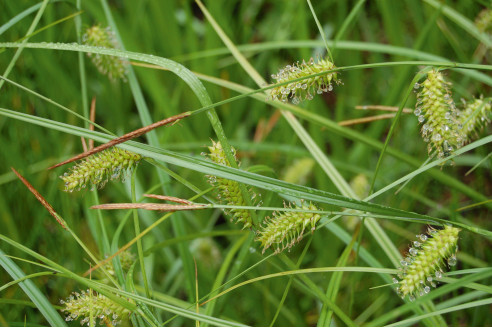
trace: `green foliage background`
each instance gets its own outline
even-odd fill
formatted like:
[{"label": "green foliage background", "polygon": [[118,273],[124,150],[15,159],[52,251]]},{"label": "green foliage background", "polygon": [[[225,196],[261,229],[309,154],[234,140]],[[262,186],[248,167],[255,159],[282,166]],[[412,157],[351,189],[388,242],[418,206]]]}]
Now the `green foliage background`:
[{"label": "green foliage background", "polygon": [[[200,298],[242,272],[229,286],[260,276],[295,269],[300,257],[299,268],[374,266],[368,257],[378,260],[382,268],[395,269],[381,239],[367,229],[349,227],[347,219],[339,219],[319,229],[289,252],[263,260],[270,252],[263,255],[251,234],[230,222],[220,209],[175,213],[142,239],[149,285],[155,300],[194,312],[195,290],[195,256],[198,275],[198,294]],[[98,212],[88,208],[96,203],[131,202],[130,183],[109,183],[102,191],[65,193],[60,178],[63,168],[49,171],[45,168],[82,151],[80,137],[1,115],[0,120],[0,233],[79,275],[89,269],[90,258],[68,232],[64,231],[9,169],[14,166],[48,200],[80,239],[100,259],[106,257],[100,219],[111,241],[127,211]],[[444,72],[452,83],[455,101],[481,95],[492,97],[491,35],[473,30],[473,20],[488,3],[478,0],[442,1],[345,1],[311,1],[328,41],[337,67],[413,60],[483,64],[480,76],[453,69]],[[107,4],[126,50],[168,58],[193,71],[257,90],[254,79],[238,63],[194,1],[160,0],[82,1],[80,16],[49,26],[56,21],[79,11],[75,1],[49,1],[36,29],[48,27],[29,38],[29,42],[77,43],[76,19],[81,19],[83,26],[108,25]],[[490,153],[490,140],[483,145],[455,158],[455,165],[431,169],[415,176],[396,196],[393,189],[375,198],[374,203],[409,212],[413,212],[483,229],[489,236],[464,230],[460,236],[457,270],[489,268],[492,257],[490,237],[492,206],[490,202],[465,210],[459,208],[486,200],[492,193],[490,157],[468,175],[468,171]],[[211,0],[203,2],[213,17],[258,73],[267,80],[284,65],[326,52],[308,3],[301,0]],[[78,52],[24,48],[8,78],[84,116],[85,104],[95,97],[97,106],[96,122],[118,136],[143,126],[142,104],[137,102],[130,82],[113,82],[99,73],[84,54],[85,68],[81,75]],[[328,312],[318,294],[325,294],[334,274],[324,272],[263,280],[224,294],[212,306],[202,308],[203,314],[244,325],[320,326]],[[229,142],[236,147],[242,168],[277,180],[297,160],[313,156],[275,106],[266,103],[248,96],[215,108]],[[382,275],[360,271],[340,274],[339,288],[327,296],[357,325],[386,325],[418,315],[490,298],[490,288],[459,287],[428,302],[405,306],[392,287],[370,288],[388,283]],[[333,122],[379,114],[355,109],[358,105],[400,106],[414,77],[426,64],[360,68],[341,71],[342,85],[299,106],[306,111]],[[370,142],[342,134],[305,115],[298,116],[301,124],[347,182],[362,173],[372,180],[382,149],[367,144],[373,141],[384,142],[393,121],[389,119],[348,126]],[[178,75],[156,69],[133,67],[152,122],[204,106]],[[376,191],[417,169],[427,160],[426,145],[421,139],[416,117],[405,113],[396,125],[373,187]],[[204,112],[154,132],[160,148],[203,159],[200,153],[217,138]],[[86,128],[86,122],[7,82],[0,89],[0,107]],[[44,325],[49,323],[17,284],[0,290],[0,325]],[[175,178],[159,180],[168,173],[150,163],[142,162],[137,171],[137,200],[148,190],[163,194],[161,180],[172,196],[188,199],[197,194]],[[16,42],[25,36],[38,10],[10,26],[9,21],[37,2],[4,0],[1,4],[0,23],[0,42]],[[452,325],[491,326],[490,302],[418,321],[419,325]],[[413,239],[428,228],[423,222],[377,219],[389,239],[403,255]],[[45,275],[31,280],[54,306],[73,291],[88,288],[74,279]],[[339,186],[328,177],[318,162],[302,184],[323,191],[340,194]],[[205,174],[175,165],[168,166],[174,173],[203,191],[209,188]],[[172,325],[195,325],[193,318],[150,307],[157,320]],[[236,96],[238,92],[206,81],[202,82],[214,103]],[[256,189],[263,197],[262,206],[282,207],[282,200],[295,200],[292,196]],[[0,46],[0,71],[4,72],[17,49]],[[5,240],[0,243],[0,249],[10,256],[34,260]],[[161,213],[138,211],[142,230],[164,215]],[[117,243],[121,247],[135,236],[134,226],[128,220]],[[344,251],[354,235],[367,256]],[[13,258],[26,275],[45,269]],[[145,295],[140,267],[136,264],[134,282],[140,295]],[[195,251],[200,237],[207,237],[205,246],[215,250],[201,255]],[[0,285],[5,285],[14,278],[0,269]],[[196,201],[206,203],[215,199],[212,191]],[[490,274],[475,283],[490,287]],[[324,211],[340,211],[340,207],[324,203]],[[412,94],[404,107],[413,108],[416,97]],[[87,94],[84,100],[80,76],[84,76]],[[272,211],[257,211],[260,221]],[[335,315],[332,320],[338,325],[348,324]],[[269,122],[272,130],[259,137]],[[490,126],[480,134],[482,138],[490,134]],[[136,141],[147,143],[146,135]],[[281,314],[272,322],[278,308]]]}]

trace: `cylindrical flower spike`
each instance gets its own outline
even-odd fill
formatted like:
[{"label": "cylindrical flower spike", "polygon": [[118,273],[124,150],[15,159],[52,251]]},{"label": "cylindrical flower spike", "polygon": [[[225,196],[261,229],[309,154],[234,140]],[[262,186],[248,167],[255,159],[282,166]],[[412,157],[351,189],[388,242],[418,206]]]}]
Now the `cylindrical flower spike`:
[{"label": "cylindrical flower spike", "polygon": [[[297,104],[306,99],[311,101],[315,94],[319,94],[333,90],[332,82],[339,83],[336,72],[328,72],[325,74],[294,82],[271,89],[270,94],[272,99],[287,102],[288,98],[292,98],[292,103]],[[312,57],[308,63],[304,61],[301,63],[297,62],[292,65],[288,65],[277,73],[271,76],[278,83],[283,83],[310,75],[335,69],[336,67],[333,63],[326,59],[318,59],[316,62]]]},{"label": "cylindrical flower spike", "polygon": [[485,8],[487,9],[482,10],[477,16],[475,20],[475,25],[480,32],[484,32],[490,34],[492,34],[492,9]]},{"label": "cylindrical flower spike", "polygon": [[[209,183],[217,188],[219,197],[225,204],[239,206],[248,206],[244,199],[238,182],[214,176],[209,176]],[[230,167],[232,167],[226,158],[225,153],[220,142],[216,142],[212,141],[213,145],[207,148],[210,150],[209,156],[212,161],[218,164]],[[232,216],[232,219],[239,223],[243,224],[244,228],[249,228],[253,226],[253,220],[249,211],[244,209],[230,209],[225,212]],[[251,200],[254,203],[255,194],[248,190],[249,194],[252,195]],[[234,156],[236,156],[236,151],[233,147],[231,150]]]},{"label": "cylindrical flower spike", "polygon": [[138,165],[139,161],[143,158],[141,155],[115,147],[113,147],[96,154],[89,156],[73,167],[69,171],[60,177],[65,183],[65,191],[71,192],[75,190],[80,190],[90,185],[92,189],[97,188],[101,188],[106,184],[108,180],[124,179],[127,171],[131,170]]},{"label": "cylindrical flower spike", "polygon": [[65,301],[61,299],[60,303],[65,306],[61,311],[67,314],[66,321],[72,321],[82,317],[80,323],[81,327],[85,324],[90,325],[90,315],[92,315],[94,319],[99,319],[100,326],[116,326],[121,323],[127,324],[128,318],[130,311],[103,295],[98,293],[92,293],[88,290],[83,292],[83,289],[80,293],[76,292],[72,293]]},{"label": "cylindrical flower spike", "polygon": [[[108,76],[113,81],[120,79],[126,81],[125,76],[127,72],[127,67],[128,63],[122,58],[106,55],[88,53],[88,56],[91,58],[93,63],[101,73]],[[83,43],[87,45],[108,48],[119,48],[119,45],[110,27],[103,28],[98,24],[87,29],[83,37]]]},{"label": "cylindrical flower spike", "polygon": [[480,99],[475,99],[471,102],[465,104],[464,110],[460,114],[460,123],[467,142],[471,141],[475,137],[477,136],[480,129],[490,122],[492,114],[492,107],[490,98],[485,100],[482,98],[478,98]]},{"label": "cylindrical flower spike", "polygon": [[421,296],[430,292],[431,287],[436,287],[434,280],[442,277],[443,269],[447,265],[452,266],[456,265],[456,258],[458,235],[461,229],[450,226],[446,226],[441,230],[429,229],[428,235],[424,234],[418,235],[419,240],[414,241],[407,257],[401,261],[401,271],[399,275],[400,281],[394,278],[394,282],[399,284],[397,291],[398,295],[404,298],[408,295],[411,302],[417,296]]},{"label": "cylindrical flower spike", "polygon": [[[275,253],[279,253],[288,248],[290,249],[293,245],[301,240],[306,227],[310,227],[312,233],[315,229],[317,223],[321,218],[320,214],[305,212],[286,211],[284,212],[274,212],[272,218],[266,218],[265,222],[258,234],[257,241],[261,242],[261,247],[263,247],[262,253],[273,245]],[[301,201],[301,206],[294,205],[294,209],[298,209],[316,211],[320,210],[316,206],[311,203],[308,204]],[[289,204],[289,208],[292,208],[291,204]]]},{"label": "cylindrical flower spike", "polygon": [[[118,255],[123,272],[127,272],[135,261],[135,255],[128,250],[125,250]],[[110,261],[103,265],[103,266],[108,273],[114,276],[115,274],[115,270],[113,265],[113,261]]]},{"label": "cylindrical flower spike", "polygon": [[446,81],[441,73],[436,70],[432,70],[427,75],[427,79],[421,84],[416,84],[416,88],[422,87],[419,93],[415,111],[414,112],[422,126],[421,130],[423,138],[428,144],[428,150],[429,154],[442,158],[449,156],[451,152],[461,147],[464,141],[464,137],[459,125],[458,112],[449,90],[450,83]]}]

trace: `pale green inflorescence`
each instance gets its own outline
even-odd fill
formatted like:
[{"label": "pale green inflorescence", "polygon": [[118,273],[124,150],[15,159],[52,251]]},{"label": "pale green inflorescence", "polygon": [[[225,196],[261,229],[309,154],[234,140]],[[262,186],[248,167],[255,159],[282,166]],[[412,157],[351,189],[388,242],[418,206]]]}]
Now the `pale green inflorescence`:
[{"label": "pale green inflorescence", "polygon": [[65,183],[65,191],[71,192],[75,190],[80,190],[90,185],[92,189],[101,188],[110,180],[124,179],[127,172],[131,170],[138,165],[139,161],[143,158],[141,155],[118,148],[114,147],[96,154],[89,156],[73,167],[69,171],[60,177]]},{"label": "pale green inflorescence", "polygon": [[290,166],[286,168],[281,178],[284,181],[291,183],[304,185],[308,177],[311,173],[316,163],[312,158],[300,158],[302,159],[295,160]]},{"label": "pale green inflorescence", "polygon": [[[93,63],[101,73],[108,76],[113,81],[120,79],[126,81],[126,77],[128,63],[122,58],[113,56],[88,53],[88,55],[91,59]],[[120,48],[112,30],[108,27],[104,28],[99,25],[95,25],[87,29],[82,39],[85,45],[108,48]]]},{"label": "pale green inflorescence", "polygon": [[[306,99],[311,100],[315,94],[319,94],[333,90],[332,82],[340,83],[336,72],[326,72],[328,73],[294,82],[271,89],[270,94],[272,99],[287,102],[288,98],[292,98],[292,103],[297,104]],[[319,59],[315,61],[312,57],[309,62],[296,63],[292,65],[287,65],[276,74],[272,74],[272,78],[278,83],[283,83],[310,75],[335,69],[336,67],[333,63],[326,59]]]},{"label": "pale green inflorescence", "polygon": [[441,279],[444,269],[447,265],[452,266],[456,265],[457,260],[456,258],[458,235],[461,229],[450,226],[446,226],[441,230],[437,230],[430,228],[427,235],[423,234],[416,236],[420,240],[414,241],[410,249],[407,257],[401,261],[401,270],[398,276],[401,280],[394,278],[393,281],[399,284],[397,291],[398,295],[404,298],[408,296],[411,301],[415,300],[415,297],[424,295],[430,292],[431,287],[436,287],[435,279]]},{"label": "pale green inflorescence", "polygon": [[[135,261],[135,255],[128,250],[125,250],[118,254],[119,259],[123,272],[127,272]],[[107,262],[104,266],[105,270],[110,274],[114,276],[115,274],[114,265],[113,267],[113,262],[112,260]]]},{"label": "pale green inflorescence", "polygon": [[83,326],[85,324],[90,325],[90,316],[92,315],[95,322],[98,318],[100,326],[116,326],[119,324],[128,325],[129,316],[131,312],[125,308],[103,295],[98,293],[92,293],[88,290],[84,292],[83,289],[80,293],[76,292],[72,293],[66,300],[61,300],[60,303],[65,306],[61,311],[65,313],[67,316],[65,320],[70,321],[76,320],[81,317],[80,325]]},{"label": "pale green inflorescence", "polygon": [[[228,205],[243,206],[248,206],[244,199],[238,182],[220,177],[213,176],[209,176],[209,180],[210,184],[216,187],[218,191],[218,195],[222,202]],[[249,211],[245,209],[230,209],[225,212],[232,216],[232,219],[239,223],[243,224],[243,228],[251,228],[253,225],[253,220]],[[212,161],[218,164],[230,167],[231,166],[226,157],[223,149],[221,143],[212,141],[213,145],[209,148],[209,156]],[[250,191],[248,191],[251,196],[251,201],[254,202],[255,194]],[[235,158],[236,154],[235,149],[231,147],[231,150]]]},{"label": "pale green inflorescence", "polygon": [[483,9],[477,16],[475,20],[475,25],[480,32],[484,32],[487,33],[492,34],[492,9]]},{"label": "pale green inflorescence", "polygon": [[[314,231],[317,223],[321,218],[320,214],[306,212],[286,211],[284,212],[274,212],[272,218],[266,218],[263,225],[258,233],[257,241],[261,242],[261,247],[263,247],[262,254],[269,248],[273,246],[275,253],[279,253],[288,248],[290,249],[293,245],[301,240],[306,228],[308,228],[312,231]],[[301,206],[295,205],[294,208],[298,209],[316,211],[320,210],[316,206],[311,203],[306,203],[301,201]],[[290,204],[288,208],[292,208]]]},{"label": "pale green inflorescence", "polygon": [[444,80],[443,74],[436,70],[433,70],[428,73],[425,81],[420,84],[416,84],[416,89],[421,88],[419,93],[415,111],[414,112],[422,126],[421,130],[424,141],[428,143],[428,151],[430,155],[437,155],[438,158],[443,158],[449,156],[451,152],[461,147],[464,142],[464,136],[459,123],[459,113],[455,105],[449,90],[450,83]]},{"label": "pale green inflorescence", "polygon": [[209,269],[213,269],[218,268],[222,260],[222,256],[219,248],[217,244],[213,239],[209,237],[203,238],[198,238],[194,240],[190,245],[190,250],[192,254],[197,260],[197,262],[201,262],[205,267]]},{"label": "pale green inflorescence", "polygon": [[479,98],[467,103],[465,103],[463,111],[460,114],[460,123],[465,134],[466,142],[470,142],[472,138],[477,136],[480,129],[482,129],[486,124],[490,123],[490,118],[492,114],[492,107],[490,98],[488,99]]}]

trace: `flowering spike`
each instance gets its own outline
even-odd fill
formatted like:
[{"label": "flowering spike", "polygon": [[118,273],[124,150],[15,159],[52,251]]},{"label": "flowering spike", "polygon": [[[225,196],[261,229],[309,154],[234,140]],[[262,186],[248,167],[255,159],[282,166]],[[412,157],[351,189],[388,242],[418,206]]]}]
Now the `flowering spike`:
[{"label": "flowering spike", "polygon": [[449,156],[451,152],[459,148],[463,145],[464,139],[459,123],[457,110],[449,90],[450,83],[446,81],[441,73],[434,69],[427,74],[427,78],[420,86],[422,87],[419,93],[416,108],[414,112],[417,117],[419,122],[423,124],[421,130],[424,141],[428,142],[428,150],[431,156],[437,155],[438,158],[443,158]]},{"label": "flowering spike", "polygon": [[490,117],[492,113],[492,107],[490,98],[485,100],[482,97],[478,99],[475,99],[471,102],[465,103],[465,107],[460,116],[460,123],[461,123],[463,132],[466,137],[466,142],[469,142],[473,138],[477,136],[480,129],[490,122]]},{"label": "flowering spike", "polygon": [[65,191],[71,192],[75,190],[80,190],[90,185],[91,189],[98,188],[102,188],[108,180],[124,179],[126,172],[131,170],[138,165],[139,161],[143,158],[141,155],[128,151],[119,148],[113,147],[90,156],[86,158],[70,169],[70,171],[59,177],[65,182]]},{"label": "flowering spike", "polygon": [[311,173],[316,163],[312,158],[303,158],[294,161],[290,166],[286,168],[281,178],[281,180],[291,183],[300,184],[305,184],[308,177]]},{"label": "flowering spike", "polygon": [[[266,218],[265,221],[266,224],[261,227],[256,240],[260,242],[263,249],[262,253],[273,245],[275,253],[280,253],[286,248],[290,249],[293,245],[301,240],[306,228],[310,226],[311,231],[314,231],[317,223],[321,218],[320,214],[305,212],[286,211],[284,212],[274,212],[272,218]],[[316,206],[311,203],[307,204],[301,201],[301,206],[295,205],[295,209],[316,211],[319,210]],[[288,208],[291,208],[290,203]]]},{"label": "flowering spike", "polygon": [[123,322],[125,326],[130,313],[130,311],[103,295],[98,293],[93,294],[89,289],[80,293],[74,292],[65,301],[61,301],[64,307],[61,311],[67,314],[66,321],[70,321],[75,320],[80,317],[83,317],[80,322],[81,326],[85,324],[90,325],[90,316],[100,319],[100,325],[105,326],[115,326]]},{"label": "flowering spike", "polygon": [[[275,100],[280,100],[286,103],[288,98],[292,98],[292,103],[297,104],[304,99],[311,100],[315,94],[319,94],[333,90],[332,82],[339,83],[336,72],[328,72],[325,74],[308,78],[298,81],[292,82],[286,85],[279,86],[271,89],[270,94],[271,98]],[[283,83],[318,73],[335,69],[335,65],[327,59],[319,59],[316,61],[312,58],[307,64],[304,60],[302,63],[297,62],[282,69],[276,74],[271,76],[278,83]]]},{"label": "flowering spike", "polygon": [[[119,259],[121,264],[121,267],[123,271],[124,272],[128,271],[133,263],[135,262],[135,255],[128,250],[125,250],[118,254]],[[114,266],[113,265],[113,261],[108,261],[108,262],[103,265],[103,266],[108,273],[114,276],[115,274]]]},{"label": "flowering spike", "polygon": [[[229,180],[224,178],[213,176],[209,176],[209,183],[217,188],[219,197],[226,205],[247,206],[237,181]],[[232,167],[226,158],[225,153],[220,142],[216,142],[212,141],[212,146],[207,148],[210,150],[209,156],[212,161],[218,164],[230,167]],[[244,228],[249,228],[253,226],[253,220],[249,211],[245,209],[230,209],[225,212],[233,217],[231,219],[243,224]],[[236,150],[231,147],[231,151],[236,158]],[[254,195],[250,189],[248,194]],[[254,204],[254,197],[252,196],[251,200]]]},{"label": "flowering spike", "polygon": [[[122,58],[106,55],[88,53],[88,55],[92,60],[93,63],[101,73],[108,76],[112,81],[119,79],[126,81],[125,74],[126,76],[128,63]],[[103,28],[99,25],[94,25],[86,30],[85,34],[83,36],[83,43],[87,45],[108,48],[120,48],[113,32],[110,27]]]},{"label": "flowering spike", "polygon": [[492,9],[485,8],[487,9],[482,10],[477,16],[475,20],[475,25],[480,32],[484,32],[490,34],[492,34]]},{"label": "flowering spike", "polygon": [[431,236],[427,238],[422,238],[423,235],[419,235],[421,242],[417,248],[415,242],[409,252],[409,256],[401,262],[402,266],[399,275],[401,280],[396,282],[400,285],[397,288],[398,295],[404,298],[408,295],[410,300],[415,299],[416,296],[429,293],[431,287],[435,287],[434,278],[441,279],[443,270],[446,266],[446,263],[452,266],[456,264],[456,258],[458,235],[461,229],[450,226],[445,226],[443,230],[435,230],[430,227],[428,234]]},{"label": "flowering spike", "polygon": [[203,238],[198,238],[193,241],[190,245],[190,250],[193,256],[200,262],[206,267],[210,269],[214,269],[218,267],[222,261],[222,256],[219,248],[217,244],[213,239],[209,237]]}]

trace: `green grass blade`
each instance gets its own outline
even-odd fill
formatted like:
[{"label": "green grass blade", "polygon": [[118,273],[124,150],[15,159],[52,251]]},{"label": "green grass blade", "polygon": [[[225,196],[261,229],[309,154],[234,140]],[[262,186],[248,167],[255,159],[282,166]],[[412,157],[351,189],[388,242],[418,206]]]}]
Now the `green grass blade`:
[{"label": "green grass blade", "polygon": [[[30,279],[18,283],[22,289],[35,305],[37,309],[41,312],[50,325],[60,327],[67,326],[65,322],[54,308],[53,306]],[[24,272],[0,249],[0,264],[9,275],[15,280],[23,279],[25,276]]]},{"label": "green grass blade", "polygon": [[[10,73],[21,54],[24,49],[25,45],[30,38],[26,37],[19,46],[4,72],[1,76],[7,77]],[[31,35],[36,28],[50,0],[44,0],[39,9],[37,13],[26,34],[27,36]],[[4,83],[4,80],[0,80],[0,91]]]},{"label": "green grass blade", "polygon": [[437,9],[441,9],[444,15],[445,15],[456,24],[461,27],[472,36],[487,46],[487,48],[492,48],[492,38],[488,34],[480,32],[474,24],[467,18],[450,7],[439,2],[435,0],[423,0],[427,3]]}]

